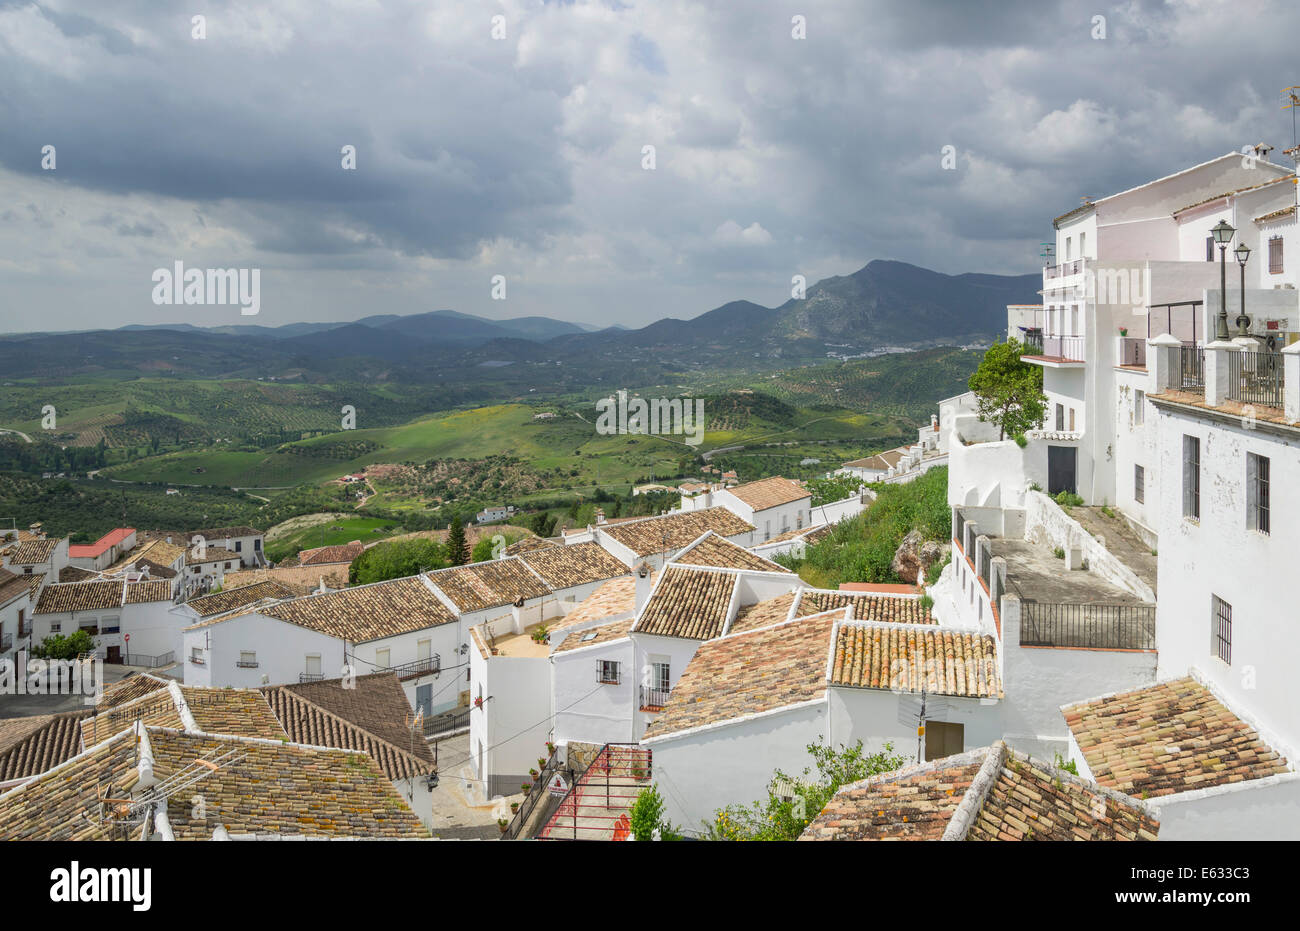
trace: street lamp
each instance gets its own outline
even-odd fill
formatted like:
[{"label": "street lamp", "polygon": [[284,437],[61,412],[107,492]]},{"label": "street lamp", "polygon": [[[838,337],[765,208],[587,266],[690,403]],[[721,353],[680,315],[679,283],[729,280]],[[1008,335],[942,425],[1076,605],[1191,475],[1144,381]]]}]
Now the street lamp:
[{"label": "street lamp", "polygon": [[1216,328],[1216,340],[1226,341],[1230,338],[1228,329],[1226,309],[1226,249],[1236,230],[1225,221],[1221,219],[1211,230],[1214,242],[1219,245],[1221,264],[1221,307]]},{"label": "street lamp", "polygon": [[1252,250],[1241,240],[1234,250],[1234,254],[1239,264],[1241,281],[1240,286],[1240,304],[1239,313],[1236,318],[1237,332],[1237,337],[1248,337],[1252,319],[1245,312],[1245,267]]}]

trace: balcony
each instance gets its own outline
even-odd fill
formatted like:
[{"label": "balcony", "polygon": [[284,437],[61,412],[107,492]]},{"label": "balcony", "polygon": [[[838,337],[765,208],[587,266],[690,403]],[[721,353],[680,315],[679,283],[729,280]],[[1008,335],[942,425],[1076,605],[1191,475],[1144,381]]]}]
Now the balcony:
[{"label": "balcony", "polygon": [[1183,346],[1180,350],[1180,371],[1179,386],[1182,390],[1199,392],[1203,393],[1205,386],[1205,351],[1203,347]]},{"label": "balcony", "polygon": [[429,674],[438,674],[440,670],[440,656],[436,654],[432,656],[407,663],[389,667],[385,670],[395,673],[399,679],[412,678]]},{"label": "balcony", "polygon": [[1045,603],[1024,599],[1022,603],[1022,614],[1019,644],[1025,646],[1114,650],[1155,650],[1155,606],[1151,604],[1061,603]]},{"label": "balcony", "polygon": [[236,662],[236,666],[240,668],[259,668],[259,664],[256,660],[249,661],[241,660]]},{"label": "balcony", "polygon": [[1081,336],[1043,336],[1041,340],[1025,343],[1022,359],[1030,362],[1056,365],[1067,364],[1082,364],[1085,360],[1085,338]]},{"label": "balcony", "polygon": [[1045,266],[1043,270],[1043,278],[1044,282],[1073,276],[1082,273],[1084,265],[1083,258],[1050,266]]},{"label": "balcony", "polygon": [[6,634],[0,634],[0,652],[5,652],[11,649],[13,643],[13,639],[12,635]]},{"label": "balcony", "polygon": [[323,681],[325,677],[323,674],[313,674],[304,672],[304,673],[299,674],[298,679],[300,683],[305,683]]},{"label": "balcony", "polygon": [[667,688],[654,688],[642,685],[640,689],[640,710],[644,712],[657,712],[662,711],[668,700],[671,690]]},{"label": "balcony", "polygon": [[32,627],[30,622],[25,623],[20,623],[17,634],[19,638],[29,637],[32,633]]},{"label": "balcony", "polygon": [[1118,366],[1146,369],[1146,339],[1137,337],[1120,337]]},{"label": "balcony", "polygon": [[1284,408],[1284,367],[1281,353],[1243,351],[1226,352],[1227,364],[1227,376],[1226,395],[1228,399],[1244,404],[1280,408]]}]

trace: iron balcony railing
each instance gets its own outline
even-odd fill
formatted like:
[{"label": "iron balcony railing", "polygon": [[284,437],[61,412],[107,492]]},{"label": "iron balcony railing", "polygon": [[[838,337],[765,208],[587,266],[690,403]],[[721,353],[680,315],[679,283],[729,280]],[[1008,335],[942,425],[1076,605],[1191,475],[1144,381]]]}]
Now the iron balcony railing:
[{"label": "iron balcony railing", "polygon": [[[548,796],[547,787],[554,776],[560,769],[559,749],[558,747],[549,754],[545,765],[502,834],[501,840],[516,840],[527,824],[536,807]],[[570,778],[572,782],[572,772]]]},{"label": "iron balcony railing", "polygon": [[1227,398],[1245,404],[1255,404],[1277,408],[1284,407],[1284,373],[1283,356],[1279,353],[1244,351],[1228,351]]},{"label": "iron balcony railing", "polygon": [[1120,357],[1119,364],[1123,366],[1146,367],[1146,342],[1144,338],[1126,337],[1120,337]]},{"label": "iron balcony railing", "polygon": [[8,634],[0,634],[0,652],[8,651],[12,647],[13,641],[13,636]]},{"label": "iron balcony railing", "polygon": [[1155,604],[1042,603],[1023,599],[1019,643],[1024,646],[1108,649],[1155,650]]},{"label": "iron balcony railing", "polygon": [[1083,268],[1083,260],[1079,259],[1045,267],[1043,272],[1045,280],[1051,280],[1062,277],[1066,277],[1080,273]]},{"label": "iron balcony railing", "polygon": [[468,727],[470,722],[471,709],[465,708],[437,714],[427,715],[423,718],[423,729],[426,737],[442,734],[450,734]]},{"label": "iron balcony railing", "polygon": [[1081,336],[1043,336],[1041,355],[1048,358],[1055,358],[1070,361],[1084,361],[1085,339]]},{"label": "iron balcony railing", "polygon": [[259,663],[255,660],[240,660],[236,662],[236,666],[240,668],[259,668]]},{"label": "iron balcony railing", "polygon": [[[156,668],[170,665],[175,662],[174,651],[158,655],[154,655],[135,653],[122,653],[124,665],[138,666],[148,668]],[[201,661],[191,660],[197,662],[202,665]]]},{"label": "iron balcony railing", "polygon": [[304,683],[321,681],[325,678],[323,674],[312,674],[304,672],[299,674],[298,678],[300,683]]},{"label": "iron balcony railing", "polygon": [[1185,390],[1198,391],[1204,391],[1204,347],[1195,347],[1183,346],[1180,350],[1180,387]]},{"label": "iron balcony railing", "polygon": [[593,839],[624,840],[630,831],[628,812],[643,789],[648,786],[653,775],[653,751],[635,744],[606,744],[588,768],[573,780],[568,791],[538,836],[541,840]]},{"label": "iron balcony railing", "polygon": [[657,712],[662,710],[667,703],[671,690],[667,688],[658,688],[642,685],[640,689],[640,710]]},{"label": "iron balcony railing", "polygon": [[400,678],[408,678],[426,674],[435,674],[440,672],[440,654],[435,654],[429,657],[400,665],[388,667],[385,671],[390,671],[394,673]]},{"label": "iron balcony railing", "polygon": [[32,631],[32,626],[30,622],[26,622],[19,625],[17,635],[19,638],[31,636]]}]

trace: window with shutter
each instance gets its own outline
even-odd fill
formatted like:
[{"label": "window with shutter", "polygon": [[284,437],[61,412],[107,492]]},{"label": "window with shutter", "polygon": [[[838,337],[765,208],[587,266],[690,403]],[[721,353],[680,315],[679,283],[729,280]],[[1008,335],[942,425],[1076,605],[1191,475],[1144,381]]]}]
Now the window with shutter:
[{"label": "window with shutter", "polygon": [[1283,240],[1279,237],[1275,237],[1269,240],[1269,270],[1270,274],[1279,274],[1283,272]]},{"label": "window with shutter", "polygon": [[1199,475],[1199,438],[1185,435],[1183,439],[1183,517],[1199,520],[1200,516],[1199,506],[1200,500]]}]

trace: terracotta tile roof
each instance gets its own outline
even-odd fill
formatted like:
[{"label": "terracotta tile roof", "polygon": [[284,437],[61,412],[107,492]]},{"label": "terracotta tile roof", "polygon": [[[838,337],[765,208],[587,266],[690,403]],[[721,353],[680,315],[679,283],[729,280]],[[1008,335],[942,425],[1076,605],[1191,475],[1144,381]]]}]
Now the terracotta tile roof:
[{"label": "terracotta tile roof", "polygon": [[563,652],[626,638],[629,634],[634,620],[629,618],[607,624],[572,631],[565,635],[553,652]]},{"label": "terracotta tile roof", "polygon": [[287,737],[263,694],[255,689],[222,689],[173,685],[100,710],[80,723],[85,746],[92,746],[139,721],[147,725],[189,730],[185,718],[175,700],[174,691],[178,688],[197,731],[204,733],[278,739]]},{"label": "terracotta tile roof", "polygon": [[934,625],[938,623],[930,611],[923,607],[919,597],[823,590],[814,589],[802,591],[797,612],[799,617],[848,606],[853,608],[853,620]]},{"label": "terracotta tile roof", "polygon": [[198,547],[191,546],[185,552],[185,565],[190,566],[207,564],[226,561],[239,562],[240,554],[220,546],[207,543],[200,556]]},{"label": "terracotta tile roof", "polygon": [[169,567],[185,556],[185,548],[170,544],[162,540],[150,540],[138,545],[117,561],[103,571],[110,574],[135,565],[142,560],[147,560],[158,565]]},{"label": "terracotta tile roof", "polygon": [[0,720],[0,783],[34,776],[53,768],[78,754],[81,748],[80,720],[91,713],[90,708],[83,711]]},{"label": "terracotta tile roof", "polygon": [[112,838],[112,833],[98,817],[100,788],[112,788],[116,796],[129,792],[138,779],[135,735],[125,733],[112,740],[103,742],[49,770],[34,779],[0,795],[0,840],[100,840]]},{"label": "terracotta tile roof", "polygon": [[905,455],[907,447],[888,450],[872,456],[843,463],[842,468],[860,468],[869,470],[886,471],[896,465]]},{"label": "terracotta tile roof", "polygon": [[506,556],[518,555],[538,549],[562,545],[554,541],[546,538],[532,537],[524,537],[508,545],[504,551]]},{"label": "terracotta tile roof", "polygon": [[371,755],[391,779],[410,778],[436,771],[434,756],[419,729],[413,741],[410,722],[413,714],[402,684],[395,673],[386,671],[355,677],[346,689],[341,679],[262,688],[277,717],[295,742],[345,749],[363,750]]},{"label": "terracotta tile roof", "polygon": [[1294,216],[1297,208],[1293,205],[1254,218],[1254,222],[1259,223],[1269,222]]},{"label": "terracotta tile roof", "polygon": [[16,574],[4,569],[0,569],[0,605],[4,605],[19,597],[27,597],[30,592],[31,576]]},{"label": "terracotta tile roof", "polygon": [[823,698],[826,690],[825,670],[827,653],[836,616],[828,613],[738,635],[716,639],[702,644],[681,675],[664,708],[650,724],[645,733],[646,739]]},{"label": "terracotta tile roof", "polygon": [[129,604],[148,603],[173,600],[172,581],[161,579],[126,583],[125,603]]},{"label": "terracotta tile roof", "polygon": [[1176,216],[1180,213],[1238,194],[1286,181],[1292,180],[1292,175],[1273,178],[1267,181],[1227,191],[1174,210],[1171,215]]},{"label": "terracotta tile roof", "polygon": [[388,581],[304,597],[259,609],[259,613],[312,629],[343,640],[358,643],[455,622],[455,617],[417,576]]},{"label": "terracotta tile roof", "polygon": [[748,483],[737,485],[729,489],[729,493],[748,505],[754,510],[758,511],[790,503],[805,498],[811,498],[811,492],[799,482],[779,476],[775,476]]},{"label": "terracotta tile roof", "polygon": [[365,545],[359,542],[327,546],[299,551],[299,566],[323,565],[338,563],[350,563],[365,551]]},{"label": "terracotta tile roof", "polygon": [[631,570],[596,542],[585,542],[571,545],[536,548],[525,552],[519,556],[551,589],[567,588],[626,575]]},{"label": "terracotta tile roof", "polygon": [[1137,690],[1062,707],[1066,722],[1097,783],[1137,796],[1154,797],[1252,780],[1288,771],[1287,761],[1261,739],[1256,730],[1233,713],[1205,686],[1190,676]]},{"label": "terracotta tile roof", "polygon": [[329,588],[339,590],[348,587],[348,567],[341,564],[325,566],[260,568],[226,572],[223,577],[223,590],[228,591],[238,587],[268,580],[277,582],[298,595],[310,594],[318,589],[322,579]]},{"label": "terracotta tile roof", "polygon": [[134,673],[115,683],[106,685],[96,705],[96,711],[100,712],[134,700],[144,695],[151,694],[167,687],[172,680],[143,673]]},{"label": "terracotta tile roof", "polygon": [[56,539],[32,539],[20,543],[11,551],[9,561],[11,565],[39,565],[50,561],[60,541]]},{"label": "terracotta tile roof", "polygon": [[35,573],[24,576],[28,581],[28,595],[33,601],[36,600],[43,585],[45,579],[49,573]]},{"label": "terracotta tile roof", "polygon": [[677,564],[707,566],[773,572],[789,573],[790,570],[752,552],[710,531],[673,558],[672,562]]},{"label": "terracotta tile roof", "polygon": [[102,610],[120,607],[122,603],[124,582],[120,581],[89,581],[69,583],[56,583],[45,586],[34,610],[35,615],[90,610]]},{"label": "terracotta tile roof", "polygon": [[514,604],[520,598],[529,600],[550,594],[550,590],[528,567],[521,557],[509,557],[430,572],[426,575],[463,613]]},{"label": "terracotta tile roof", "polygon": [[1002,697],[1002,688],[997,667],[996,642],[993,636],[924,625],[855,622],[840,625],[833,656],[831,683],[836,686],[893,690],[965,697]]},{"label": "terracotta tile roof", "polygon": [[641,612],[634,630],[640,633],[705,640],[718,636],[722,632],[727,619],[731,599],[739,576],[731,572],[696,569],[671,565],[666,568]]},{"label": "terracotta tile roof", "polygon": [[727,631],[728,635],[769,626],[787,620],[795,598],[795,592],[790,592],[777,597],[740,608]]},{"label": "terracotta tile roof", "polygon": [[62,568],[59,572],[57,582],[69,582],[93,580],[99,578],[99,573],[79,567],[70,565]]},{"label": "terracotta tile roof", "polygon": [[1000,742],[989,747],[875,776],[841,788],[800,837],[805,840],[1156,840],[1159,824],[1145,804],[1014,752]]},{"label": "terracotta tile roof", "polygon": [[[635,576],[625,576],[605,582],[575,608],[563,617],[549,625],[551,632],[556,633],[583,624],[635,611]],[[651,580],[652,586],[656,576],[652,573]]]},{"label": "terracotta tile roof", "polygon": [[268,580],[232,588],[224,588],[219,592],[192,599],[185,603],[202,617],[214,616],[248,606],[267,599],[286,599],[294,596],[294,592],[285,586],[272,580]]},{"label": "terracotta tile roof", "polygon": [[239,738],[203,737],[151,728],[149,738],[157,778],[167,779],[193,766],[196,759],[213,759],[234,750],[234,755],[201,781],[207,818],[196,820],[190,800],[176,795],[169,799],[168,816],[177,839],[202,839],[210,837],[216,825],[223,825],[231,835],[300,835],[322,837],[411,838],[431,836],[374,761],[364,752],[258,742]]},{"label": "terracotta tile roof", "polygon": [[[774,536],[759,545],[765,547],[803,537],[807,538],[815,532],[824,530],[827,525],[822,525],[818,527],[799,528],[787,531],[778,535]],[[806,539],[805,542],[811,542],[811,539]]]},{"label": "terracotta tile roof", "polygon": [[728,537],[751,532],[756,528],[721,505],[688,512],[673,512],[663,516],[647,518],[614,525],[601,525],[597,530],[632,550],[639,558],[666,550],[670,552],[683,548],[709,530]]},{"label": "terracotta tile roof", "polygon": [[93,558],[103,554],[116,545],[126,540],[134,532],[134,528],[115,528],[92,544],[75,544],[69,546],[69,557],[86,558]]},{"label": "terracotta tile roof", "polygon": [[210,540],[243,537],[264,536],[264,531],[245,525],[237,526],[200,529],[188,531],[162,530],[142,531],[139,537],[157,539],[165,539],[173,541],[179,541],[186,544],[195,536],[201,536],[206,540]]}]

